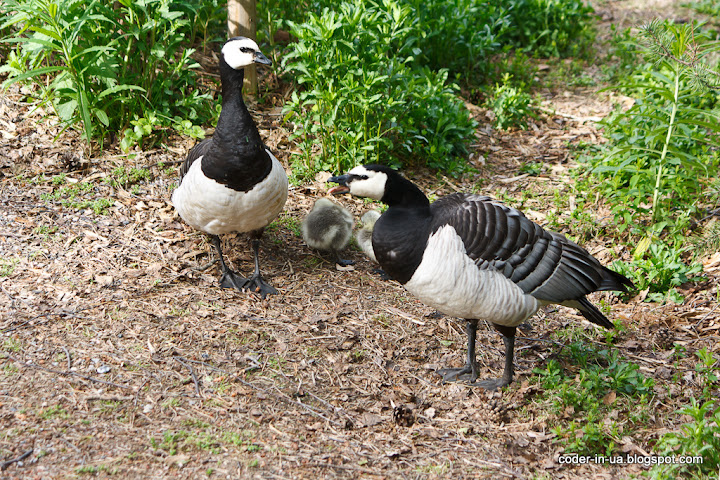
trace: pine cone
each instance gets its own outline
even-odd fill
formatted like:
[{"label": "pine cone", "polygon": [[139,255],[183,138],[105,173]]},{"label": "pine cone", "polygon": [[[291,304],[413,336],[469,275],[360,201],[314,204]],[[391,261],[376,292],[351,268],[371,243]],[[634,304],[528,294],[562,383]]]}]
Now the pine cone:
[{"label": "pine cone", "polygon": [[479,416],[488,422],[498,423],[502,423],[505,419],[507,412],[507,407],[501,403],[500,399],[489,399],[486,403],[482,404],[478,411]]},{"label": "pine cone", "polygon": [[393,410],[393,419],[396,424],[400,426],[406,427],[410,427],[414,424],[415,420],[415,415],[412,409],[403,405],[398,405]]},{"label": "pine cone", "polygon": [[664,327],[660,327],[656,332],[654,338],[655,343],[662,349],[666,349],[671,348],[674,342],[674,336],[673,332],[669,329]]}]

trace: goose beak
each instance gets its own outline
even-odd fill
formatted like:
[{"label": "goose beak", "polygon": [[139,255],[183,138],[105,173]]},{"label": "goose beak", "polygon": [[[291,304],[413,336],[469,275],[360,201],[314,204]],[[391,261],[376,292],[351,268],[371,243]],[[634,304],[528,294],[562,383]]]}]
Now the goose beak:
[{"label": "goose beak", "polygon": [[259,64],[268,65],[272,65],[272,61],[266,57],[263,53],[259,52],[254,52],[253,57],[253,59],[254,63]]},{"label": "goose beak", "polygon": [[333,195],[337,195],[349,192],[351,190],[347,184],[349,179],[349,175],[342,175],[330,177],[327,181],[327,183],[336,183],[340,185],[331,188],[328,193]]}]

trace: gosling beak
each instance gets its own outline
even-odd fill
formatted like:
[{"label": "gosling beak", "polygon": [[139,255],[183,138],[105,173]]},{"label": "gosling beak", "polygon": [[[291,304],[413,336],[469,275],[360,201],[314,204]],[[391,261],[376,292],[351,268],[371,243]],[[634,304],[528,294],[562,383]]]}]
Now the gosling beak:
[{"label": "gosling beak", "polygon": [[259,52],[254,52],[253,57],[253,62],[257,64],[272,65],[272,61],[269,59],[262,53],[258,51]]},{"label": "gosling beak", "polygon": [[334,195],[338,195],[349,192],[351,190],[347,184],[350,177],[346,173],[346,175],[335,176],[331,177],[327,180],[327,183],[336,183],[340,185],[331,188],[328,192],[329,194]]}]

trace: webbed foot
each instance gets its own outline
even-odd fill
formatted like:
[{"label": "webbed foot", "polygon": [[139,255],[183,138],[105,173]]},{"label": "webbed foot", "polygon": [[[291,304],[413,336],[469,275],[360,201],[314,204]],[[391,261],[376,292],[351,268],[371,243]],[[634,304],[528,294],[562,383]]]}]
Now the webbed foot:
[{"label": "webbed foot", "polygon": [[490,391],[493,391],[499,388],[502,388],[508,385],[510,382],[503,378],[499,378],[495,379],[490,379],[473,382],[469,385],[483,388]]},{"label": "webbed foot", "polygon": [[464,381],[474,382],[477,378],[477,368],[473,368],[472,364],[467,364],[463,367],[459,368],[444,368],[437,371],[437,373],[443,377],[443,382],[449,383],[453,382]]},{"label": "webbed foot", "polygon": [[244,291],[249,291],[258,294],[263,299],[265,299],[267,295],[273,295],[278,294],[278,291],[272,286],[266,282],[260,274],[254,274],[247,279],[246,279],[242,287]]},{"label": "webbed foot", "polygon": [[242,292],[244,286],[248,280],[233,271],[228,269],[224,271],[219,281],[221,288],[233,288],[237,290]]}]

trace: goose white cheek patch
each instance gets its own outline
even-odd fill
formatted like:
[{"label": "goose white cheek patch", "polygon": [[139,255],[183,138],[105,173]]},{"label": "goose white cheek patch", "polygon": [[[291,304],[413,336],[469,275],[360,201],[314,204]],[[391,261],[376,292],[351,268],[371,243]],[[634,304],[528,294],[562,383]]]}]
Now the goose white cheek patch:
[{"label": "goose white cheek patch", "polygon": [[371,198],[377,200],[381,200],[385,193],[387,179],[387,175],[382,172],[368,170],[361,166],[350,170],[350,174],[367,176],[367,179],[354,179],[349,183],[350,193],[357,196]]},{"label": "goose white cheek patch", "polygon": [[[259,51],[259,48],[253,40],[246,38],[228,42],[222,47],[222,55],[228,65],[234,69],[239,69],[254,64],[254,57],[253,52]],[[251,49],[251,52],[242,52],[243,48]]]}]

